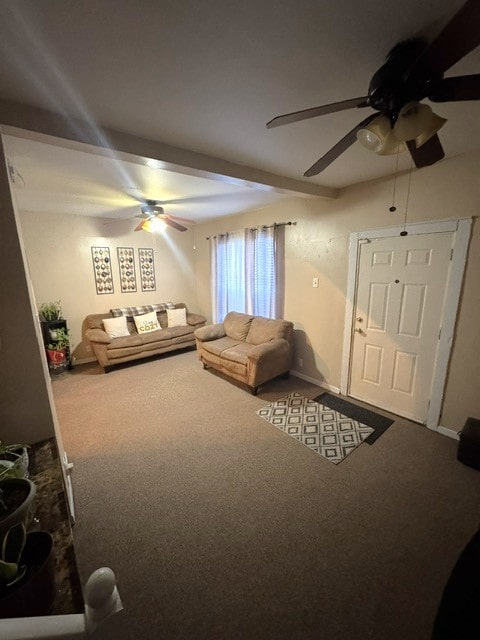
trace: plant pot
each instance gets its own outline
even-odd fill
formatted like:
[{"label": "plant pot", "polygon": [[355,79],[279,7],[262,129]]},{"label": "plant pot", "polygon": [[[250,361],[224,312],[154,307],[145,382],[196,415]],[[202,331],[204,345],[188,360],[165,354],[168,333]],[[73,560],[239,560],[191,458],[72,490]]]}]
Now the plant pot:
[{"label": "plant pot", "polygon": [[3,540],[6,533],[11,527],[21,522],[27,526],[33,517],[33,503],[36,492],[36,487],[34,483],[25,478],[11,478],[0,481],[0,488],[3,493],[3,499],[7,506],[7,511],[0,514],[0,540]]},{"label": "plant pot", "polygon": [[46,349],[47,357],[48,362],[50,371],[57,373],[61,373],[67,369],[67,353],[66,349],[56,350]]},{"label": "plant pot", "polygon": [[53,539],[50,533],[40,531],[27,534],[26,542],[20,563],[27,566],[26,573],[20,581],[8,587],[0,588],[0,618],[28,617],[46,615],[50,613],[55,599],[55,559]]}]

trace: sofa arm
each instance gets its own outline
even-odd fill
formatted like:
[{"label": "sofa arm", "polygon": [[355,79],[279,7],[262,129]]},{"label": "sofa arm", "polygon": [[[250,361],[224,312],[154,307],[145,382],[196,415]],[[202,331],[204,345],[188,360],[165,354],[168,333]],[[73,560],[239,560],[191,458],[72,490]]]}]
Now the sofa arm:
[{"label": "sofa arm", "polygon": [[247,358],[247,382],[250,386],[255,387],[279,375],[288,372],[291,366],[292,352],[292,345],[286,340],[282,338],[278,338],[262,344],[258,345],[249,351]]},{"label": "sofa arm", "polygon": [[214,340],[221,338],[226,336],[226,334],[223,323],[219,323],[210,325],[196,329],[194,332],[195,337],[198,341],[203,342]]},{"label": "sofa arm", "polygon": [[86,338],[92,342],[107,344],[111,343],[111,339],[108,334],[104,331],[100,329],[96,328],[97,329],[86,329],[85,334]]},{"label": "sofa arm", "polygon": [[198,324],[203,324],[206,322],[206,318],[203,316],[199,314],[191,313],[187,313],[187,324],[193,326],[197,325]]}]

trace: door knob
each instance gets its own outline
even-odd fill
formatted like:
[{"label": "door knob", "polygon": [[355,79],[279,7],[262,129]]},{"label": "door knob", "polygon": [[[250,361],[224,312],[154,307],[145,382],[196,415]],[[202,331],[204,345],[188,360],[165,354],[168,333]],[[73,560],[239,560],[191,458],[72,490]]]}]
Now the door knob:
[{"label": "door knob", "polygon": [[362,317],[358,317],[355,319],[359,322],[363,322],[363,318]]}]

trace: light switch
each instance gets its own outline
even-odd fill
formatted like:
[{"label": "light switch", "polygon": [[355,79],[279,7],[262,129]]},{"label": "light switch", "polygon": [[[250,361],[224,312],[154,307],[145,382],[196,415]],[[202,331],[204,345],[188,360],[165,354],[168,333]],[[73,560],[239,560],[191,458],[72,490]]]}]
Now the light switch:
[{"label": "light switch", "polygon": [[319,278],[317,277],[313,277],[312,280],[312,287],[317,288],[318,288],[319,284]]}]

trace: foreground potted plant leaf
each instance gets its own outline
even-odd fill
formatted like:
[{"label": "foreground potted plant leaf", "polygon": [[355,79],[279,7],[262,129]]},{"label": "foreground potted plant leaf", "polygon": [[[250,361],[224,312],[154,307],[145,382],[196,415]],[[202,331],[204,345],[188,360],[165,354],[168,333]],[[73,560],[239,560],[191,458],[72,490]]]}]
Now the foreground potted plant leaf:
[{"label": "foreground potted plant leaf", "polygon": [[51,611],[55,596],[55,563],[53,539],[50,533],[41,531],[26,533],[24,523],[18,523],[8,530],[2,541],[0,559],[0,618],[26,617],[46,615]]},{"label": "foreground potted plant leaf", "polygon": [[29,458],[27,449],[28,445],[22,444],[6,444],[0,441],[0,480],[8,478],[23,478],[28,477],[28,472]]}]

